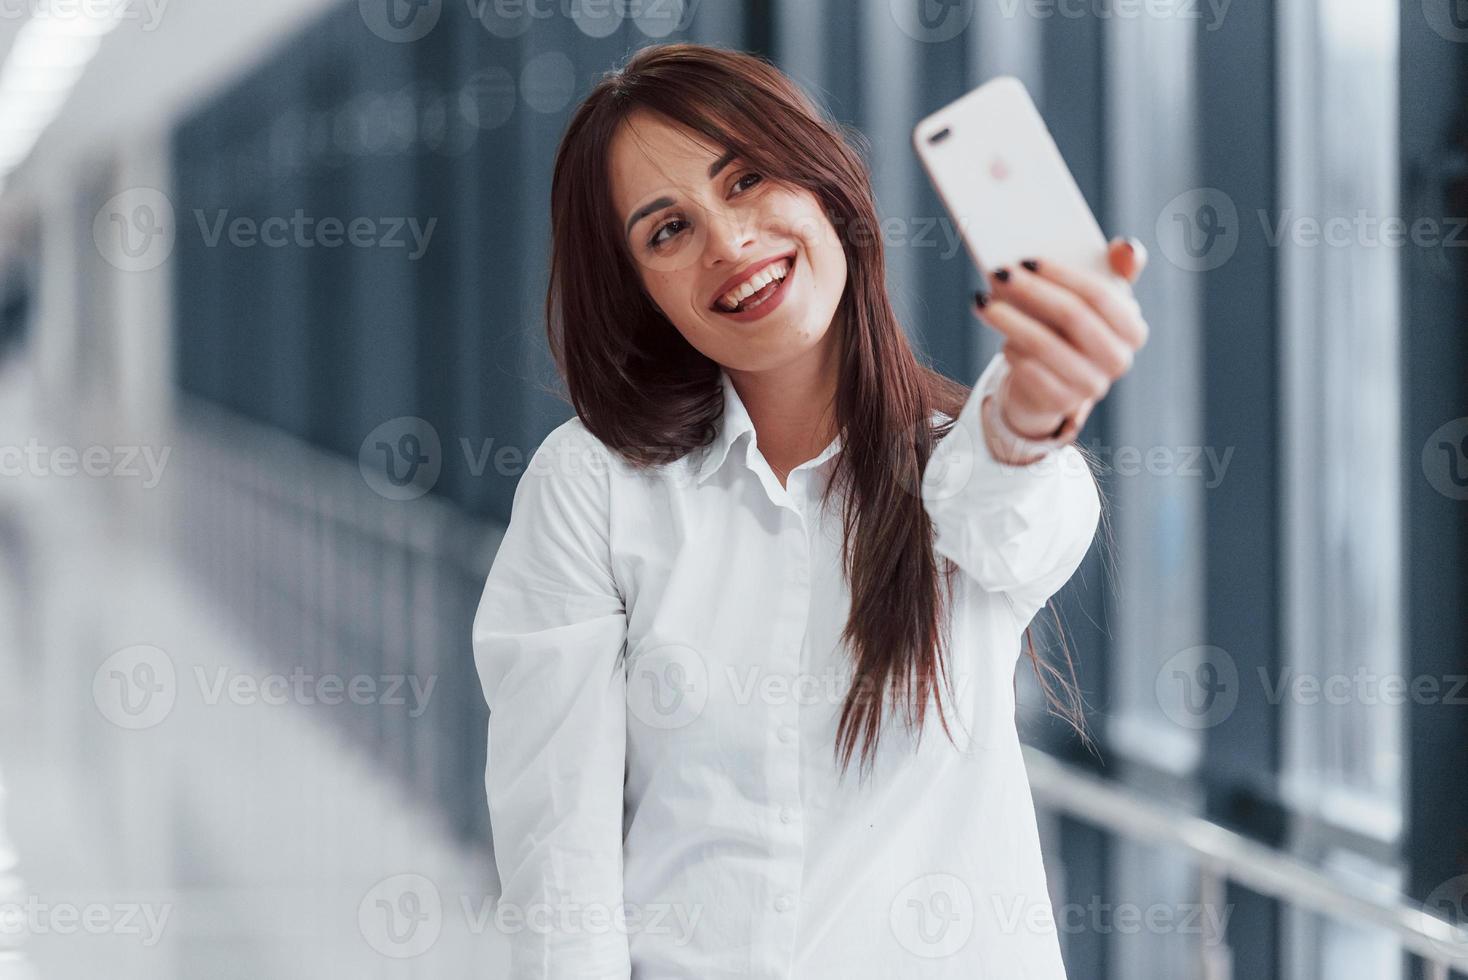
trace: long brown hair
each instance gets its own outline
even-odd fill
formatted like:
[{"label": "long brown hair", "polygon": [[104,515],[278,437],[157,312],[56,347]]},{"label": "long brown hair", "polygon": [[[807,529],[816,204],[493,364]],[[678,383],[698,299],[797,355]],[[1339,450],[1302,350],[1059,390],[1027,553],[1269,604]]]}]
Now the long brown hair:
[{"label": "long brown hair", "polygon": [[[556,155],[551,192],[552,247],[546,313],[550,346],[576,411],[589,431],[635,466],[663,464],[711,442],[723,407],[718,365],[689,344],[644,292],[635,263],[617,229],[608,173],[609,150],[620,123],[635,109],[649,110],[738,155],[762,175],[813,192],[837,231],[848,263],[848,282],[836,316],[844,324],[835,410],[843,445],[821,506],[839,489],[843,506],[843,566],[850,588],[851,610],[841,638],[853,653],[854,679],[839,720],[835,749],[843,773],[859,745],[863,776],[870,768],[888,700],[903,708],[909,729],[920,730],[940,682],[952,695],[946,653],[954,564],[933,551],[933,529],[920,497],[921,475],[934,448],[956,418],[971,390],[919,363],[889,302],[879,222],[861,135],[831,120],[780,70],[760,56],[707,45],[665,42],[639,49],[622,68],[607,72],[574,112]],[[1048,704],[1085,738],[1083,714],[1067,651],[1068,678],[1041,660],[1030,641],[1027,648]],[[952,740],[940,697],[935,705],[944,730]],[[932,425],[935,409],[948,418]]]}]

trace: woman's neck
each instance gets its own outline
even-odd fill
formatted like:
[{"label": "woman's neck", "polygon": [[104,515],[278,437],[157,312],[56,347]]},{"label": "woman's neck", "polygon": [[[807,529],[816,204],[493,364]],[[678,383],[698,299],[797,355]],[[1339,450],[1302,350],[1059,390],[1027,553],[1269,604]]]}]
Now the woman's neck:
[{"label": "woman's neck", "polygon": [[763,371],[727,371],[754,425],[759,450],[783,485],[790,470],[819,454],[835,437],[838,430],[835,401],[839,378],[839,331],[834,326],[823,335],[820,343],[801,357],[777,368]]}]

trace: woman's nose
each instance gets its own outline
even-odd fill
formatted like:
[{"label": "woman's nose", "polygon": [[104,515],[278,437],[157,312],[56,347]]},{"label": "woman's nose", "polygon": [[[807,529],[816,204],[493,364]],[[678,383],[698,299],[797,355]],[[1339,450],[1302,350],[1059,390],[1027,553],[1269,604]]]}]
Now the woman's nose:
[{"label": "woman's nose", "polygon": [[714,208],[707,211],[705,218],[708,236],[705,248],[705,257],[710,263],[717,260],[736,261],[741,258],[747,246],[758,238],[758,229],[752,215],[737,209]]}]

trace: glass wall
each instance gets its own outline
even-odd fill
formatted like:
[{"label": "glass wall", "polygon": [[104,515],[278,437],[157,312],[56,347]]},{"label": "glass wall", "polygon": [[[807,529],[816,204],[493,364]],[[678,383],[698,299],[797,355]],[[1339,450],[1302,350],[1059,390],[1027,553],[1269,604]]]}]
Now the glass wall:
[{"label": "glass wall", "polygon": [[[1277,678],[1286,725],[1282,793],[1295,819],[1293,846],[1307,859],[1328,866],[1344,877],[1396,889],[1402,882],[1397,852],[1403,832],[1405,707],[1390,691],[1405,669],[1402,605],[1401,379],[1400,264],[1405,227],[1398,189],[1398,6],[1386,0],[1298,1],[1280,10],[1281,210],[1272,216],[1282,276],[1282,447],[1287,677]],[[1402,973],[1392,940],[1294,914],[1289,923],[1294,978],[1393,978]]]}]

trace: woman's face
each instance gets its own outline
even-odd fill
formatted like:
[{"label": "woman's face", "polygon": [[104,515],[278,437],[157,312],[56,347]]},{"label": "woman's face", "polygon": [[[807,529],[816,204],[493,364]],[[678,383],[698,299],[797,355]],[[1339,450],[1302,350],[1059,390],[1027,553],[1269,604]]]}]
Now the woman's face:
[{"label": "woman's face", "polygon": [[[619,225],[646,292],[661,311],[695,348],[726,368],[736,371],[765,371],[786,365],[835,337],[830,328],[847,280],[847,263],[837,235],[815,195],[801,188],[780,184],[697,136],[653,113],[640,110],[629,117],[616,133],[610,152],[611,191]],[[729,309],[730,289],[738,299],[743,283],[758,284],[783,270],[784,280],[771,279],[763,293],[742,296],[744,307]]]}]

